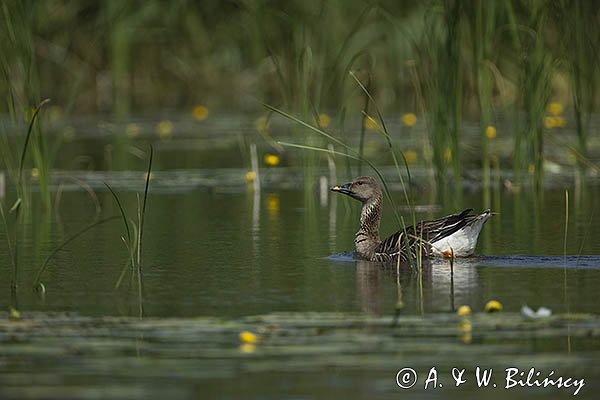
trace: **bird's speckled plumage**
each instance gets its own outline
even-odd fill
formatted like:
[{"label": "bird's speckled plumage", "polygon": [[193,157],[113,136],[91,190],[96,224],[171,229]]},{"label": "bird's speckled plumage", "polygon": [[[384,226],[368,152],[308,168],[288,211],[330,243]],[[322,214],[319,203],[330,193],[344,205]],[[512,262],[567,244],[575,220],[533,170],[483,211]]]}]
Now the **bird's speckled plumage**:
[{"label": "bird's speckled plumage", "polygon": [[479,233],[484,223],[493,215],[489,209],[478,215],[470,215],[471,209],[467,209],[457,214],[450,215],[434,220],[417,222],[416,227],[410,226],[393,234],[382,241],[379,237],[379,227],[381,219],[382,199],[382,192],[378,183],[374,178],[367,176],[357,178],[345,185],[331,187],[332,191],[342,193],[362,202],[362,208],[360,218],[360,228],[355,237],[355,246],[358,256],[362,259],[381,262],[399,261],[407,261],[410,253],[411,258],[415,259],[419,253],[424,257],[446,254],[453,252],[455,256],[469,256],[473,254]]}]

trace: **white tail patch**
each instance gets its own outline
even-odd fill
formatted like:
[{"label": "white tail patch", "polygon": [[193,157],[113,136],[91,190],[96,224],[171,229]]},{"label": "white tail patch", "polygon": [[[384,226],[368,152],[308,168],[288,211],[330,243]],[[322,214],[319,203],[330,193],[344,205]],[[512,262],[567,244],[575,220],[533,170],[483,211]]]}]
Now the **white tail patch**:
[{"label": "white tail patch", "polygon": [[473,222],[454,233],[437,241],[431,243],[433,254],[439,256],[444,256],[444,253],[453,252],[456,257],[467,257],[473,254],[477,244],[477,240],[484,223],[493,215],[488,209],[480,215]]}]

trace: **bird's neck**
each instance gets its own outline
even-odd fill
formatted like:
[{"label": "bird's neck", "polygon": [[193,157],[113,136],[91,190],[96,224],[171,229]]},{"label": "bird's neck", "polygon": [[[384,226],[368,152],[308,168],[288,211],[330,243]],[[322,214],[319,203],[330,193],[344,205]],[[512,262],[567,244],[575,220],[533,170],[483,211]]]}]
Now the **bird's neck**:
[{"label": "bird's neck", "polygon": [[370,258],[370,254],[380,242],[379,235],[379,229],[381,217],[381,209],[382,201],[381,196],[375,196],[364,203],[361,211],[360,222],[360,228],[355,237],[355,246],[358,253],[363,257]]}]

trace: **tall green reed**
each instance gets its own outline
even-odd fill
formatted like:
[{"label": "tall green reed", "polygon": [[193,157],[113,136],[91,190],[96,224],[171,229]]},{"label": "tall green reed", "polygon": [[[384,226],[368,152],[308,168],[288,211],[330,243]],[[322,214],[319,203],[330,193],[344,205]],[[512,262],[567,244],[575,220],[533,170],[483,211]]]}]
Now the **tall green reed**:
[{"label": "tall green reed", "polygon": [[[19,238],[22,233],[22,228],[24,224],[22,210],[23,208],[28,209],[25,202],[28,200],[27,191],[27,185],[24,179],[23,174],[25,164],[25,160],[31,137],[38,114],[41,109],[49,101],[44,99],[36,108],[33,112],[22,148],[17,170],[15,170],[11,155],[8,148],[2,149],[6,157],[4,163],[13,179],[16,190],[16,199],[10,209],[9,214],[14,214],[14,218],[11,236],[9,222],[4,212],[4,208],[0,201],[0,212],[2,215],[2,221],[5,227],[8,248],[12,266],[11,270],[10,293],[11,304],[10,306],[14,313],[18,314],[18,303],[19,261],[18,251],[19,247]],[[8,142],[6,135],[3,135],[4,145]]]},{"label": "tall green reed", "polygon": [[463,88],[463,78],[464,70],[462,50],[464,17],[461,2],[444,2],[441,7],[435,7],[430,14],[424,17],[425,29],[420,33],[421,37],[412,37],[418,67],[414,68],[418,97],[421,103],[422,112],[426,119],[426,127],[432,152],[432,162],[435,172],[437,187],[440,194],[445,197],[448,192],[448,180],[447,165],[451,166],[453,183],[459,188],[462,184],[462,172],[460,142],[462,126]]},{"label": "tall green reed", "polygon": [[[49,213],[51,209],[51,201],[48,182],[50,163],[45,136],[40,125],[35,123],[37,115],[42,106],[46,104],[48,100],[40,101],[40,82],[38,66],[38,60],[34,40],[35,15],[39,5],[34,2],[4,2],[0,7],[2,22],[0,26],[0,51],[3,55],[0,59],[0,88],[4,89],[7,110],[13,125],[18,126],[23,117],[29,118],[30,122],[19,165],[17,175],[9,153],[17,153],[8,132],[2,132],[3,140],[3,164],[8,171],[18,191],[18,195],[23,202],[23,215],[29,215],[29,200],[25,193],[26,189],[22,180],[22,174],[25,160],[24,156],[26,151],[30,152],[34,166],[38,172],[37,181],[45,211]],[[32,112],[29,108],[31,104],[39,104]]]},{"label": "tall green reed", "polygon": [[578,168],[579,182],[584,185],[587,181],[586,177],[588,153],[589,120],[594,110],[594,106],[597,99],[597,92],[599,75],[597,65],[600,60],[600,34],[598,33],[596,17],[597,6],[592,2],[578,1],[574,2],[560,1],[556,3],[556,18],[567,23],[558,24],[567,72],[570,79],[574,115],[577,138]]},{"label": "tall green reed", "polygon": [[[267,103],[276,104],[293,113],[305,121],[316,121],[319,114],[326,111],[339,117],[339,126],[343,126],[346,110],[350,107],[348,77],[348,70],[363,66],[369,71],[374,62],[369,47],[373,38],[364,39],[362,34],[373,16],[374,5],[348,4],[350,8],[357,11],[356,15],[348,15],[346,3],[330,2],[310,2],[283,8],[268,2],[257,2],[249,8],[254,19],[253,24],[256,28],[256,38],[262,43],[269,60],[273,66],[277,92],[266,93],[263,97]],[[312,152],[302,152],[300,158],[305,184],[305,203],[310,210],[314,200],[312,186],[316,180],[317,168],[324,160]],[[292,126],[292,135],[302,139],[303,144],[322,148],[326,146],[326,142],[322,136],[312,134],[302,126],[296,124]],[[349,24],[339,22],[344,21],[342,17],[348,18]],[[289,18],[293,9],[295,18]],[[360,140],[364,143],[364,130]],[[365,101],[369,101],[365,95]]]},{"label": "tall green reed", "polygon": [[120,199],[116,192],[106,183],[104,184],[109,190],[119,209],[121,219],[125,228],[125,236],[120,237],[128,252],[128,259],[123,268],[115,284],[115,289],[119,289],[127,272],[131,269],[131,280],[136,282],[137,286],[138,300],[138,314],[140,318],[143,316],[143,265],[142,261],[143,251],[144,224],[150,183],[152,172],[152,166],[154,154],[154,150],[151,145],[148,157],[148,165],[146,173],[143,195],[141,199],[139,193],[136,194],[137,202],[136,211],[136,219],[131,218],[124,208]]},{"label": "tall green reed", "polygon": [[17,291],[18,287],[18,241],[19,233],[18,229],[19,225],[19,213],[21,205],[20,199],[18,199],[11,208],[9,212],[15,214],[13,232],[11,236],[8,220],[5,213],[3,205],[0,202],[0,213],[5,230],[8,251],[11,262],[10,295],[10,310],[18,310],[18,295]]},{"label": "tall green reed", "polygon": [[481,154],[481,161],[483,181],[484,199],[484,207],[490,207],[490,190],[491,182],[489,140],[487,134],[488,127],[492,122],[492,88],[493,84],[490,66],[492,62],[492,49],[495,30],[495,24],[496,4],[493,2],[484,4],[483,0],[477,0],[475,4],[475,20],[473,32],[474,66],[477,85],[477,91],[479,103],[480,120]]},{"label": "tall green reed", "polygon": [[552,57],[546,46],[543,35],[548,19],[548,11],[543,2],[533,2],[523,22],[527,29],[520,29],[520,47],[517,51],[521,60],[520,65],[519,83],[522,95],[522,106],[524,110],[524,122],[522,127],[517,130],[514,143],[514,153],[515,177],[518,183],[522,180],[522,172],[527,171],[531,172],[533,189],[536,194],[541,195],[543,187],[543,177],[544,133],[543,120],[550,93],[550,85],[552,70]]}]

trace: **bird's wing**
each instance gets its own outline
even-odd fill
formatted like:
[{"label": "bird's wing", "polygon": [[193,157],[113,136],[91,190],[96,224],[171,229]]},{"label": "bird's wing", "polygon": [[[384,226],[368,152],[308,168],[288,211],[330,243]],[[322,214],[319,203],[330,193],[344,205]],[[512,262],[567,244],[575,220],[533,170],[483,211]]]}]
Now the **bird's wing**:
[{"label": "bird's wing", "polygon": [[398,231],[382,241],[375,251],[375,258],[379,261],[389,261],[398,257],[403,261],[408,261],[408,255],[407,249],[409,250],[413,259],[417,259],[417,254],[422,251],[423,256],[429,256],[431,249],[430,244],[451,235],[476,220],[478,215],[470,215],[472,209],[466,209],[460,213],[447,216],[435,220],[427,221],[422,221],[417,224],[416,233],[414,226],[407,227],[405,230]]},{"label": "bird's wing", "polygon": [[422,221],[417,224],[418,229],[418,234],[429,241],[431,243],[438,241],[449,236],[475,221],[478,215],[469,215],[474,209],[466,209],[460,213],[447,216],[431,221]]}]

